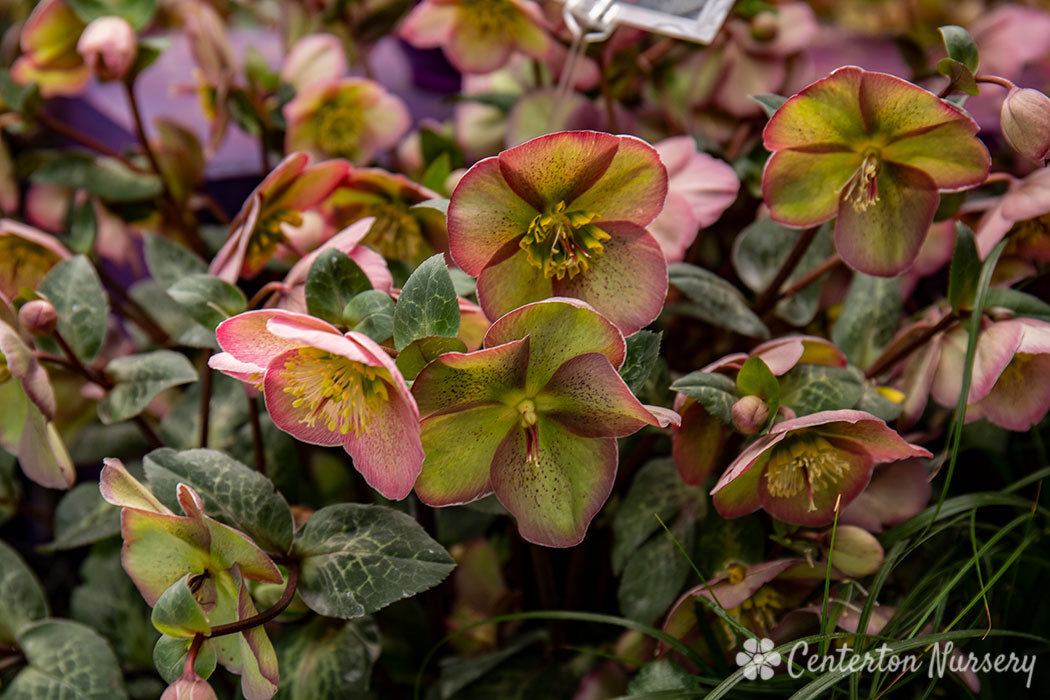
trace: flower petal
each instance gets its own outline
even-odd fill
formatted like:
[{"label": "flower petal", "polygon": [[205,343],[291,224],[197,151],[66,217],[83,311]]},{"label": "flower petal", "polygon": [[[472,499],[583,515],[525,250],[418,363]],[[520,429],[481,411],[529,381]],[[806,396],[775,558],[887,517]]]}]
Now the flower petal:
[{"label": "flower petal", "polygon": [[783,149],[833,145],[850,145],[863,142],[867,139],[859,101],[860,88],[864,71],[856,66],[848,66],[836,70],[827,77],[812,84],[791,98],[780,107],[767,124],[763,132],[763,140],[767,150],[776,151]]},{"label": "flower petal", "polygon": [[967,119],[943,124],[931,130],[895,141],[881,150],[881,157],[887,161],[910,166],[926,173],[940,190],[955,190],[968,188],[981,184],[987,176],[990,166],[990,156],[987,149],[981,141],[974,137],[977,126]]},{"label": "flower petal", "polygon": [[251,384],[255,384],[262,380],[265,373],[265,367],[239,361],[231,353],[221,352],[210,357],[208,363],[209,367],[241,381]]},{"label": "flower petal", "polygon": [[1050,409],[1050,354],[1038,354],[1016,359],[998,378],[993,388],[976,405],[978,415],[1001,427],[1015,431],[1027,431],[1042,419]]},{"label": "flower petal", "polygon": [[704,406],[692,399],[680,395],[683,401],[676,400],[676,408],[681,417],[681,426],[672,432],[672,457],[679,474],[685,483],[694,486],[702,486],[721,456],[729,432],[719,420],[710,414]]},{"label": "flower petal", "polygon": [[[985,397],[996,383],[1017,352],[1021,352],[1021,346],[1026,330],[1022,322],[1012,320],[993,324],[982,330],[979,336],[975,355],[970,388],[966,403],[974,403]],[[955,338],[964,342],[962,346],[964,360],[968,333],[964,332]],[[958,375],[961,382],[962,371]],[[960,363],[959,370],[964,369]]]},{"label": "flower petal", "polygon": [[625,344],[622,333],[608,320],[584,302],[577,299],[554,298],[521,307],[498,319],[490,328],[485,337],[485,346],[491,347],[529,336],[530,341],[528,366],[525,387],[526,395],[533,395],[545,386],[561,365],[573,357],[586,353],[597,352],[603,354],[614,368],[619,368],[625,358]]},{"label": "flower petal", "polygon": [[842,200],[833,235],[836,250],[847,264],[856,270],[870,275],[892,277],[908,268],[917,256],[928,231],[939,202],[936,186],[929,176],[917,169],[893,163],[883,162],[877,177],[878,201],[861,212]]},{"label": "flower petal", "polygon": [[332,159],[308,167],[272,200],[266,203],[267,207],[300,211],[310,208],[325,200],[345,178],[351,167],[349,162],[341,159]]},{"label": "flower petal", "polygon": [[221,348],[242,362],[264,367],[277,355],[290,349],[300,347],[303,343],[276,336],[267,330],[267,323],[272,319],[283,319],[319,330],[339,335],[339,331],[326,322],[307,315],[276,309],[246,311],[222,322],[216,329],[216,337]]},{"label": "flower petal", "polygon": [[424,460],[417,410],[411,397],[391,390],[390,399],[380,404],[369,423],[369,430],[357,436],[349,432],[344,439],[344,447],[353,458],[355,467],[369,485],[388,499],[401,500],[411,492]]},{"label": "flower petal", "polygon": [[422,439],[425,458],[414,489],[423,502],[432,506],[458,505],[471,502],[492,492],[489,482],[491,464],[497,449],[510,430],[518,425],[520,415],[514,408],[500,405],[479,405],[454,413],[431,416],[422,420]]},{"label": "flower petal", "polygon": [[553,280],[553,293],[558,296],[576,297],[588,303],[620,328],[625,335],[630,335],[652,322],[659,314],[666,298],[668,286],[667,262],[659,245],[645,229],[630,222],[602,222],[601,228],[612,237],[604,243],[604,252],[593,260],[590,269],[570,279]]},{"label": "flower petal", "polygon": [[625,221],[644,226],[651,222],[660,212],[664,205],[668,190],[668,175],[657,150],[641,139],[630,136],[617,136],[618,147],[611,161],[598,180],[572,200],[567,207],[570,211],[584,211],[597,213],[601,221]]},{"label": "flower petal", "polygon": [[860,109],[869,134],[877,145],[890,144],[906,137],[929,131],[935,127],[951,122],[961,122],[970,137],[978,131],[978,125],[959,109],[929,91],[896,76],[885,73],[865,71],[858,94]]},{"label": "flower petal", "polygon": [[481,161],[469,169],[460,180],[452,194],[448,209],[448,230],[450,254],[457,265],[469,275],[476,276],[504,249],[526,233],[531,222],[538,215],[538,211],[517,195],[508,185],[500,171],[499,158],[493,157]]},{"label": "flower petal", "polygon": [[929,471],[920,460],[909,460],[875,467],[869,486],[845,508],[840,512],[839,523],[856,525],[874,533],[881,532],[884,526],[893,526],[919,513],[929,502],[931,487],[929,480]]},{"label": "flower petal", "polygon": [[840,193],[862,162],[862,156],[852,151],[826,152],[806,152],[790,150],[782,150],[774,153],[766,163],[762,179],[762,196],[769,209],[771,218],[778,222],[789,226],[806,227],[817,225],[834,217],[839,207]]},{"label": "flower petal", "polygon": [[498,318],[516,308],[554,296],[552,281],[544,276],[542,269],[530,263],[525,253],[518,248],[513,254],[501,261],[484,268],[478,275],[476,289],[478,300],[486,316],[490,318]]},{"label": "flower petal", "polygon": [[828,474],[820,487],[812,489],[812,502],[808,489],[803,489],[796,495],[789,497],[775,497],[767,490],[768,480],[764,474],[758,485],[758,494],[762,507],[771,515],[785,522],[812,527],[830,524],[834,520],[836,503],[843,507],[850,503],[867,485],[870,480],[874,461],[870,455],[841,449],[836,454],[849,465],[840,476]]},{"label": "flower petal", "polygon": [[535,426],[535,444],[529,446],[526,431],[513,428],[497,449],[492,464],[490,483],[498,499],[516,517],[520,535],[529,542],[552,547],[570,547],[582,541],[591,520],[608,498],[615,476],[618,459],[615,438],[581,438],[552,422],[541,418]]},{"label": "flower petal", "polygon": [[423,418],[465,410],[482,405],[504,405],[514,394],[521,394],[525,383],[525,375],[530,355],[530,337],[526,336],[508,343],[469,353],[444,353],[426,365],[413,382],[412,392]]},{"label": "flower petal", "polygon": [[306,407],[292,405],[297,398],[290,390],[289,380],[283,373],[285,363],[297,356],[298,348],[294,348],[279,355],[269,364],[264,380],[264,397],[267,410],[278,428],[299,440],[311,444],[327,446],[344,444],[345,437],[338,429],[332,430],[328,428],[323,420],[317,420],[312,427],[304,421],[308,414]]},{"label": "flower petal", "polygon": [[586,353],[570,359],[561,365],[544,388],[535,398],[537,412],[582,437],[623,437],[634,433],[646,425],[659,426],[660,421],[638,401],[605,356],[599,353]]},{"label": "flower petal", "polygon": [[457,6],[430,2],[422,2],[417,5],[407,17],[399,32],[400,37],[416,48],[435,48],[446,44],[455,28],[457,16],[462,11]]}]

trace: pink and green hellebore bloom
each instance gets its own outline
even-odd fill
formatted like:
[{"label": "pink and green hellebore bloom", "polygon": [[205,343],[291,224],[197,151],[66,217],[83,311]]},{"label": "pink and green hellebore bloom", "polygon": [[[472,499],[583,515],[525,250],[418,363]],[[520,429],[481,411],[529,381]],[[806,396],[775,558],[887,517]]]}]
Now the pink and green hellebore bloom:
[{"label": "pink and green hellebore bloom", "polygon": [[231,234],[209,266],[209,273],[234,285],[240,277],[250,278],[257,274],[274,255],[280,245],[289,245],[289,233],[303,224],[303,213],[325,200],[343,180],[351,166],[344,160],[329,160],[310,166],[308,153],[293,153],[282,160],[252,193],[230,226]]},{"label": "pink and green hellebore bloom", "polygon": [[642,406],[615,371],[624,361],[625,346],[622,334],[613,324],[585,304],[574,299],[553,299],[521,307],[496,321],[487,332],[483,349],[470,353],[446,353],[428,364],[416,378],[412,390],[420,409],[425,461],[415,488],[420,500],[435,507],[468,503],[491,493],[517,518],[520,535],[531,542],[552,547],[569,547],[582,541],[589,523],[611,492],[618,461],[616,438],[632,434],[646,425],[663,426],[678,421],[678,415],[664,408]]},{"label": "pink and green hellebore bloom", "polygon": [[91,76],[91,70],[77,50],[78,39],[86,26],[65,0],[43,0],[35,8],[23,26],[20,38],[21,55],[12,66],[11,77],[16,83],[24,85],[36,82],[43,97],[80,94]]},{"label": "pink and green hellebore bloom", "polygon": [[773,153],[763,172],[763,197],[774,220],[791,227],[813,227],[837,216],[833,236],[837,252],[852,268],[871,275],[895,276],[910,265],[919,252],[939,202],[938,191],[958,191],[981,184],[991,167],[988,151],[975,136],[979,126],[960,109],[917,86],[894,76],[847,66],[808,86],[790,99],[772,116],[763,133],[765,147]]},{"label": "pink and green hellebore bloom", "polygon": [[837,501],[843,509],[868,485],[875,464],[913,457],[929,457],[932,453],[905,441],[883,421],[868,413],[852,410],[835,410],[815,413],[775,424],[769,433],[750,444],[727,469],[711,492],[716,510],[724,517],[731,518],[743,516],[761,508],[784,522],[813,527],[827,525],[833,521]]},{"label": "pink and green hellebore bloom", "polygon": [[[1029,318],[1017,318],[990,324],[982,330],[978,338],[965,419],[969,422],[984,418],[996,425],[1014,431],[1028,431],[1045,416],[1050,408],[1050,323]],[[953,408],[960,394],[968,336],[965,328],[960,327],[944,336],[932,388],[933,397],[943,405]]]},{"label": "pink and green hellebore bloom", "polygon": [[983,260],[1001,239],[1010,232],[1011,240],[1003,255],[1014,255],[1030,261],[1050,261],[1050,168],[1043,167],[1033,172],[1021,180],[1012,181],[1007,192],[984,215],[977,226],[975,237],[979,255]]},{"label": "pink and green hellebore bloom", "polygon": [[342,335],[334,326],[312,316],[276,309],[243,312],[222,322],[216,329],[218,343],[225,352],[212,356],[209,366],[240,380],[262,388],[269,413],[279,428],[305,443],[320,445],[342,445],[367,483],[387,498],[400,501],[411,491],[423,461],[417,405],[395,363],[383,349],[364,334],[352,331]]},{"label": "pink and green hellebore bloom", "polygon": [[545,58],[550,48],[551,41],[546,31],[542,8],[531,0],[423,0],[407,17],[400,31],[400,37],[417,48],[442,48],[450,63],[462,73],[489,73],[502,67],[517,50],[539,60]]},{"label": "pink and green hellebore bloom", "polygon": [[411,117],[403,101],[376,82],[360,77],[310,84],[284,107],[283,113],[288,125],[285,143],[286,151],[306,151],[315,158],[338,157],[347,159],[356,165],[364,165],[372,161],[377,153],[395,146],[411,125]]},{"label": "pink and green hellebore bloom", "polygon": [[[284,579],[271,558],[241,532],[206,515],[201,497],[186,484],[178,484],[176,497],[186,516],[177,516],[126,470],[120,460],[107,458],[100,479],[100,492],[106,501],[121,508],[122,565],[153,611],[152,624],[167,636],[191,638],[197,633],[208,635],[212,627],[245,619],[257,613],[244,579],[280,585]],[[220,663],[242,677],[241,689],[248,700],[267,700],[277,691],[278,675],[276,655],[263,626],[210,640]]]},{"label": "pink and green hellebore bloom", "polygon": [[640,139],[591,131],[574,131],[541,136],[476,164],[462,177],[451,197],[448,213],[450,255],[465,272],[478,277],[477,292],[481,306],[490,318],[497,318],[525,304],[555,296],[575,297],[587,303],[629,335],[653,321],[662,309],[668,282],[666,261],[659,244],[645,227],[660,213],[667,195],[667,172],[656,150]]}]

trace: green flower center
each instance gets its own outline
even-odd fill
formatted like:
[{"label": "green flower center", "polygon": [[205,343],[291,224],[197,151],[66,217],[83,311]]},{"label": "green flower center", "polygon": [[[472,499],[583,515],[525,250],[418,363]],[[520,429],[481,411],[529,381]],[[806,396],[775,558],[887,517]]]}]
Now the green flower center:
[{"label": "green flower center", "polygon": [[286,242],[286,236],[282,229],[282,224],[286,223],[293,227],[302,226],[303,220],[299,212],[286,209],[281,209],[268,213],[258,221],[250,237],[246,251],[246,262],[249,267],[258,267],[271,259],[279,244]]},{"label": "green flower center", "polygon": [[362,208],[360,218],[371,216],[376,218],[361,243],[380,253],[383,257],[405,261],[420,262],[429,252],[423,237],[420,224],[416,219],[399,207],[389,204],[371,204]]},{"label": "green flower center", "polygon": [[537,419],[537,415],[535,402],[531,399],[524,399],[516,406],[520,414],[521,428],[528,429],[536,425]]},{"label": "green flower center", "polygon": [[480,34],[505,33],[513,23],[517,14],[517,10],[509,0],[464,0],[461,4],[462,12],[460,21],[474,31]]},{"label": "green flower center", "polygon": [[579,211],[567,212],[565,202],[560,202],[545,213],[536,216],[530,224],[526,234],[518,244],[526,253],[529,262],[534,266],[540,268],[548,279],[555,277],[561,281],[567,273],[570,279],[587,270],[591,261],[603,252],[602,241],[608,240],[611,236],[591,222],[598,218],[597,214]]},{"label": "green flower center", "polygon": [[357,438],[362,432],[370,434],[370,424],[378,408],[389,399],[389,374],[385,369],[368,365],[315,348],[305,347],[285,362],[284,370],[279,373],[289,382],[284,391],[295,396],[292,406],[296,408],[306,407],[306,413],[299,421],[312,428],[319,419],[328,429],[346,435],[352,430]]},{"label": "green flower center", "polygon": [[361,109],[354,105],[333,103],[320,106],[314,117],[317,145],[328,154],[353,160],[359,149],[360,137],[364,121]]},{"label": "green flower center", "polygon": [[767,491],[775,498],[791,498],[805,491],[809,497],[809,511],[817,510],[813,500],[813,492],[828,486],[845,475],[849,469],[851,463],[842,458],[841,452],[821,436],[804,436],[774,447],[764,473]]},{"label": "green flower center", "polygon": [[880,168],[880,160],[878,151],[869,149],[865,154],[860,166],[842,188],[842,198],[851,203],[855,211],[862,212],[879,201],[877,183],[877,178]]}]

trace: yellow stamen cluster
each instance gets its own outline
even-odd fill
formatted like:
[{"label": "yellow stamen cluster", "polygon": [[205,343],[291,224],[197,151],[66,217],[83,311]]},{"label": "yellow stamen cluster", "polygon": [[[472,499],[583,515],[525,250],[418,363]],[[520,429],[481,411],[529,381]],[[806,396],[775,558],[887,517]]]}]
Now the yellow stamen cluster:
[{"label": "yellow stamen cluster", "polygon": [[345,435],[353,431],[356,438],[362,433],[370,433],[370,423],[378,407],[389,398],[389,374],[383,367],[374,367],[314,348],[303,348],[286,362],[281,375],[289,381],[284,391],[294,396],[293,408],[307,408],[301,422],[312,427],[320,420],[327,429]]},{"label": "yellow stamen cluster", "polygon": [[515,21],[517,12],[510,0],[463,0],[462,6],[461,22],[469,27],[474,31],[482,35],[499,33],[504,34],[508,33]]},{"label": "yellow stamen cluster", "polygon": [[246,252],[246,263],[253,267],[263,264],[271,258],[276,251],[278,245],[286,241],[286,237],[281,225],[285,223],[292,227],[298,227],[304,222],[300,213],[289,209],[280,209],[268,213],[257,222],[255,228],[250,236]]},{"label": "yellow stamen cluster", "polygon": [[877,179],[880,167],[880,162],[878,153],[874,151],[869,151],[865,155],[860,166],[842,188],[842,195],[845,200],[851,203],[855,211],[862,212],[879,201]]},{"label": "yellow stamen cluster", "polygon": [[364,120],[361,108],[356,105],[334,102],[323,104],[313,116],[317,145],[329,155],[347,158],[353,160],[358,153]]},{"label": "yellow stamen cluster", "polygon": [[791,498],[803,492],[808,492],[810,510],[817,510],[813,500],[813,493],[842,478],[849,471],[850,463],[839,450],[822,437],[809,435],[791,439],[775,447],[764,472],[768,492],[776,498]]},{"label": "yellow stamen cluster", "polygon": [[376,218],[361,244],[366,245],[387,258],[409,261],[418,261],[430,251],[423,251],[424,241],[419,221],[396,205],[383,203],[369,204],[363,208],[361,217],[372,216]]},{"label": "yellow stamen cluster", "polygon": [[[769,636],[769,632],[775,628],[778,611],[782,610],[784,606],[784,600],[781,594],[767,585],[760,588],[749,598],[736,607],[727,609],[728,615],[759,636]],[[726,622],[719,620],[727,639],[734,639],[735,635]]]},{"label": "yellow stamen cluster", "polygon": [[548,279],[555,277],[561,281],[567,273],[570,279],[587,270],[591,260],[604,252],[602,242],[611,238],[607,233],[591,222],[598,218],[597,214],[578,211],[567,212],[565,203],[561,202],[546,213],[537,215],[531,223],[526,234],[519,242],[520,248],[526,252],[528,261],[536,267],[540,268]]}]

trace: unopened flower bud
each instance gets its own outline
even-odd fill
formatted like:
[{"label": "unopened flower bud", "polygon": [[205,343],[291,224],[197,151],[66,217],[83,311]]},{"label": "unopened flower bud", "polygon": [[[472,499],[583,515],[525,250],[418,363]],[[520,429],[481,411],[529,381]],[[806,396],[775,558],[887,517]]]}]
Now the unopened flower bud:
[{"label": "unopened flower bud", "polygon": [[34,336],[43,336],[50,335],[55,329],[57,322],[57,312],[50,302],[43,300],[33,300],[23,305],[19,311],[18,318],[21,325],[28,333]]},{"label": "unopened flower bud", "polygon": [[765,11],[757,14],[753,17],[750,24],[751,34],[754,39],[761,41],[768,41],[775,38],[779,31],[780,25],[778,16],[772,12]]},{"label": "unopened flower bud", "polygon": [[[884,560],[884,550],[876,538],[864,529],[850,525],[839,525],[835,533],[834,549],[829,552],[825,551],[825,555],[830,557],[831,565],[841,573],[852,578],[858,578],[872,574],[878,570]],[[830,530],[828,536],[830,542]]]},{"label": "unopened flower bud", "polygon": [[766,423],[769,417],[769,410],[765,402],[759,396],[749,395],[738,400],[732,407],[732,421],[735,428],[742,433],[748,435],[754,434],[760,431]]},{"label": "unopened flower bud", "polygon": [[1002,105],[1000,118],[1003,135],[1014,150],[1027,158],[1040,163],[1045,161],[1050,150],[1050,97],[1037,89],[1013,87],[1009,92]]},{"label": "unopened flower bud", "polygon": [[85,29],[77,43],[77,49],[86,63],[98,77],[104,80],[122,80],[128,73],[134,62],[137,52],[137,39],[133,28],[124,18],[113,16],[108,16],[93,20]]}]

